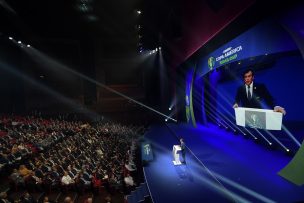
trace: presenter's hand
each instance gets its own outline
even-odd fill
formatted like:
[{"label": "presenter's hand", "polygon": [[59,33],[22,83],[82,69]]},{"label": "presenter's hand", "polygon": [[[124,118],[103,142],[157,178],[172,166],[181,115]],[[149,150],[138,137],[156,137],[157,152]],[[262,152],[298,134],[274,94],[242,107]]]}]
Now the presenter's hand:
[{"label": "presenter's hand", "polygon": [[238,104],[236,102],[233,106],[233,108],[238,108]]},{"label": "presenter's hand", "polygon": [[286,112],[284,108],[279,106],[275,106],[274,108],[274,112],[280,112],[284,115],[286,115]]}]

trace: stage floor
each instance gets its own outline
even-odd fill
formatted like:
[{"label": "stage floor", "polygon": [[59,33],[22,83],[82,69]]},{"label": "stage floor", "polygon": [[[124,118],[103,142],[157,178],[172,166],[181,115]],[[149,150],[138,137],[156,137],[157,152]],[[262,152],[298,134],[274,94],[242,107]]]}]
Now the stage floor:
[{"label": "stage floor", "polygon": [[[210,202],[214,203],[235,202],[300,202],[304,200],[304,186],[299,187],[281,177],[277,173],[292,159],[282,151],[269,149],[262,145],[257,144],[251,139],[246,139],[242,136],[238,136],[212,125],[204,126],[199,126],[196,128],[181,124],[170,124],[161,126],[152,126],[144,137],[151,143],[154,156],[154,160],[144,167],[145,175],[154,203],[166,203],[170,202],[179,203],[186,202],[197,203]],[[186,165],[174,166],[172,162],[173,158],[172,153],[172,146],[179,143],[178,137],[184,137],[187,146]]]}]

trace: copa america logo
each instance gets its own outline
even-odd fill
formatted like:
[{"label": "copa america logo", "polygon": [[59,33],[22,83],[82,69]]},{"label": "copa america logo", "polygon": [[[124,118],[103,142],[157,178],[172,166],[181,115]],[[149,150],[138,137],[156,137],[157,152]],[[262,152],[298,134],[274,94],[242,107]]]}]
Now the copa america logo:
[{"label": "copa america logo", "polygon": [[208,60],[208,66],[210,70],[212,70],[215,64],[215,58],[214,57],[210,57]]}]

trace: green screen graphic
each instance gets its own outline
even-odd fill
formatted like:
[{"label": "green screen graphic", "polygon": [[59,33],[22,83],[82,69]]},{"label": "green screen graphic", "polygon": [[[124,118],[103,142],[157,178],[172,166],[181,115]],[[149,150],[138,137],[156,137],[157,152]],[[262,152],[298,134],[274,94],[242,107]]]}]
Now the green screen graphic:
[{"label": "green screen graphic", "polygon": [[291,182],[295,184],[300,186],[304,184],[304,140],[300,148],[294,157],[285,168],[282,169],[278,174]]}]

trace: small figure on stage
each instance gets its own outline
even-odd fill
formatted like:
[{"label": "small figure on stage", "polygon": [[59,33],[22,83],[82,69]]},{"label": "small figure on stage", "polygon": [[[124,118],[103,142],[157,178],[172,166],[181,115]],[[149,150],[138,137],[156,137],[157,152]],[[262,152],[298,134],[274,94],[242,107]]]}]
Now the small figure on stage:
[{"label": "small figure on stage", "polygon": [[181,152],[183,159],[181,162],[184,164],[186,164],[186,157],[185,159],[186,153],[186,146],[183,138],[180,138],[180,142]]}]

